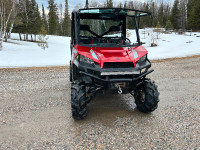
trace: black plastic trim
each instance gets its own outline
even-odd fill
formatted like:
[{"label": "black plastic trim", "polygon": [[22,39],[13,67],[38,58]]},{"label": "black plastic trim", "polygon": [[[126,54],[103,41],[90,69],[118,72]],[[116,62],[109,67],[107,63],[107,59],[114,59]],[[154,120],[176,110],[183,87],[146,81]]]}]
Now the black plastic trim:
[{"label": "black plastic trim", "polygon": [[153,72],[155,70],[151,70],[149,71],[148,71],[140,75],[139,77],[135,78],[126,78],[112,79],[107,79],[109,80],[102,79],[94,75],[84,72],[80,71],[79,73],[90,77],[104,82],[131,82],[136,81],[149,74]]},{"label": "black plastic trim", "polygon": [[145,68],[150,68],[151,66],[151,64],[149,60],[147,59],[145,62],[141,63],[136,63],[136,67],[130,68],[99,68],[101,67],[97,64],[90,64],[81,62],[77,67],[81,70],[85,70],[88,69],[93,71],[102,72],[116,72],[131,71],[138,71]]}]

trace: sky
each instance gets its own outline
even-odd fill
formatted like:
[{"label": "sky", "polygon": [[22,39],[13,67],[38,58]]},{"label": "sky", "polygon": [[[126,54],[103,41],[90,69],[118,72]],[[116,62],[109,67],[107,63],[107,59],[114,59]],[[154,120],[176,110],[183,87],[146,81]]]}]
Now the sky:
[{"label": "sky", "polygon": [[[85,0],[68,0],[69,6],[69,10],[72,11],[76,5],[79,5],[79,7],[83,8],[85,4]],[[43,4],[46,9],[48,5],[48,0],[36,0],[39,5],[40,9],[42,5]],[[65,1],[66,0],[55,0],[55,3],[59,4],[58,5],[62,3],[64,7]],[[170,1],[168,2],[173,3],[174,0],[153,0],[156,1]],[[150,0],[132,0],[135,1],[146,2]],[[95,0],[101,3],[105,2],[107,0]],[[124,2],[124,0],[112,0],[115,2]],[[89,4],[91,1],[95,1],[93,0],[89,0]]]}]

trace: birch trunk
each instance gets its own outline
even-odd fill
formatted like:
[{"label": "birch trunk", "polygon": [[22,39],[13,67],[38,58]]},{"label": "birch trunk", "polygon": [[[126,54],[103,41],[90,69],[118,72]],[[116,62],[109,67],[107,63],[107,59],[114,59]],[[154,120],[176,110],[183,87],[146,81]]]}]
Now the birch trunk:
[{"label": "birch trunk", "polygon": [[4,19],[4,11],[5,13],[4,8],[4,4],[2,1],[1,6],[1,12],[0,10],[1,16],[1,32],[0,30],[1,34],[0,47],[0,52],[2,50],[3,44],[3,39],[2,41],[3,37],[3,31],[4,21],[3,23]]},{"label": "birch trunk", "polygon": [[9,21],[13,10],[15,6],[15,4],[13,1],[12,7],[8,16],[7,20],[6,21],[5,12],[5,5],[2,4],[3,7],[3,11],[1,13],[3,12],[3,20],[2,18],[3,22],[3,27],[1,31],[2,31],[2,36],[0,42],[0,50],[2,50],[3,46],[3,41],[6,35],[6,31],[7,27]]},{"label": "birch trunk", "polygon": [[9,33],[8,38],[11,38],[11,34],[13,29],[13,24],[12,22],[10,29],[9,28]]},{"label": "birch trunk", "polygon": [[21,42],[22,40],[21,33],[19,33],[19,36]]}]

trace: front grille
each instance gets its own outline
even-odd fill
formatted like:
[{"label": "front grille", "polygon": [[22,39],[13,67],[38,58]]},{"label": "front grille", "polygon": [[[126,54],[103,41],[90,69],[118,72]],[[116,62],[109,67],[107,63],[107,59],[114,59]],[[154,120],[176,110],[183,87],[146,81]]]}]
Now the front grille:
[{"label": "front grille", "polygon": [[133,68],[134,67],[133,62],[108,62],[104,63],[103,69],[104,68]]}]

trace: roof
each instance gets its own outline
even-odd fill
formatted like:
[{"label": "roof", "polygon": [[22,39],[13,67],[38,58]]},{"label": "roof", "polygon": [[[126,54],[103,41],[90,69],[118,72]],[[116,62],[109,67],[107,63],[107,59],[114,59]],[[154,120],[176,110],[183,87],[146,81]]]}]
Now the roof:
[{"label": "roof", "polygon": [[137,17],[146,16],[151,15],[151,13],[143,11],[132,9],[116,8],[90,8],[86,9],[80,9],[77,11],[75,12],[79,12],[77,13],[85,15],[87,14],[90,15],[95,15],[106,14],[110,15],[108,14],[113,14],[122,16]]}]

